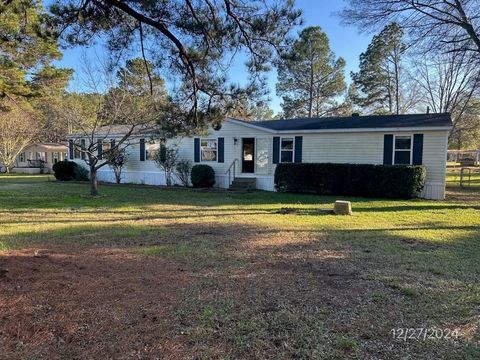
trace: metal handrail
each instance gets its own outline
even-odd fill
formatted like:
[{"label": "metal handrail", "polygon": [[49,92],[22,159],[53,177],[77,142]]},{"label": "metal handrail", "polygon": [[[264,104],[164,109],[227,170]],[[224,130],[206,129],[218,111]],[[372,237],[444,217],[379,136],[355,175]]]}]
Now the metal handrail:
[{"label": "metal handrail", "polygon": [[[238,158],[235,158],[230,165],[225,173],[226,175],[228,172],[228,177],[229,187],[231,183],[235,178],[236,170],[236,166],[235,164],[238,160],[239,162]],[[233,178],[231,181],[231,170],[233,166]]]}]

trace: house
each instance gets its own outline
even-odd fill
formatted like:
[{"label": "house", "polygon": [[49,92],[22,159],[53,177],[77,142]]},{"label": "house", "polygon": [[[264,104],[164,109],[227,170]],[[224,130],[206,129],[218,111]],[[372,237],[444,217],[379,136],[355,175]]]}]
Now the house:
[{"label": "house", "polygon": [[40,173],[53,173],[52,167],[56,162],[61,161],[67,158],[67,153],[68,149],[67,145],[60,143],[53,143],[47,142],[43,143],[35,143],[28,146],[17,156],[12,172],[19,173],[37,174]]},{"label": "house", "polygon": [[[191,160],[193,164],[208,164],[214,169],[216,176],[216,187],[229,188],[234,178],[249,178],[257,189],[274,191],[274,175],[276,164],[283,162],[344,163],[369,164],[404,164],[425,165],[427,172],[426,187],[419,196],[429,199],[443,199],[445,190],[446,160],[448,136],[451,125],[451,119],[449,113],[439,114],[387,115],[377,116],[361,116],[261,121],[248,122],[229,118],[217,129],[211,128],[203,134],[191,137],[166,139],[166,147],[179,146],[179,157]],[[164,185],[165,181],[163,173],[152,159],[152,153],[161,146],[159,142],[145,133],[137,136],[128,151],[129,157],[124,170],[124,182]],[[105,166],[98,174],[100,180],[114,182],[113,172]],[[79,139],[70,137],[70,158],[76,161],[81,161],[80,156],[72,144]],[[111,139],[122,136],[112,131]]]}]

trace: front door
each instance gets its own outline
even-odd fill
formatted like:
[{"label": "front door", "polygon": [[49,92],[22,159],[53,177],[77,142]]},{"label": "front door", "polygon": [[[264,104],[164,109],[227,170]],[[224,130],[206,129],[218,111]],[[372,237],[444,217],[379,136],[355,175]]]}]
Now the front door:
[{"label": "front door", "polygon": [[242,141],[242,172],[245,173],[254,173],[254,169],[255,139],[253,138],[243,138]]}]

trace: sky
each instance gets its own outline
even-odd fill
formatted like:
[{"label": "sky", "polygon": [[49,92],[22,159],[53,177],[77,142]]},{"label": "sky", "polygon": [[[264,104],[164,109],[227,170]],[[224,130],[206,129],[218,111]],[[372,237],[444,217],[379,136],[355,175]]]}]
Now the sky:
[{"label": "sky", "polygon": [[[313,26],[320,26],[327,35],[330,41],[331,48],[337,57],[343,57],[346,61],[345,76],[348,84],[350,80],[350,72],[358,69],[359,56],[367,47],[371,39],[371,35],[359,34],[356,28],[348,26],[342,25],[339,17],[334,14],[341,9],[344,5],[342,0],[296,0],[296,7],[303,9],[303,15],[304,23],[302,27]],[[100,44],[86,49],[77,48],[71,49],[65,49],[63,59],[57,62],[57,66],[73,68],[75,70],[76,76],[70,85],[70,90],[78,90],[82,71],[82,67],[80,59],[86,53],[91,60],[102,56],[103,48]],[[275,69],[268,74],[268,85],[270,92],[269,96],[270,100],[270,106],[276,114],[281,111],[281,99],[275,95],[276,74]],[[230,73],[230,77],[233,82],[242,83],[246,77],[246,73],[243,64],[240,62],[235,64]],[[299,32],[302,28],[294,29],[294,34]],[[51,1],[45,0],[46,6]]]}]

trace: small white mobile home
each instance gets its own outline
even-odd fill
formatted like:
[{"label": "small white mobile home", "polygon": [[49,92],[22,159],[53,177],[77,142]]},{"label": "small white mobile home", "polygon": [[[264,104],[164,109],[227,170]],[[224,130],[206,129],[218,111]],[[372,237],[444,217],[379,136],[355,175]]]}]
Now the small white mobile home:
[{"label": "small white mobile home", "polygon": [[[292,119],[248,122],[234,119],[226,119],[218,129],[211,128],[204,133],[191,137],[166,139],[166,147],[178,146],[180,158],[189,159],[194,164],[208,164],[214,169],[216,176],[216,187],[229,188],[234,178],[251,178],[257,189],[274,191],[274,175],[276,164],[284,162],[376,164],[401,164],[424,165],[427,171],[427,177],[425,189],[419,196],[429,199],[443,199],[445,191],[446,159],[449,131],[451,127],[451,119],[449,114],[424,114],[340,117],[305,119]],[[141,133],[128,149],[128,160],[123,173],[123,181],[129,183],[139,183],[157,185],[165,185],[164,173],[156,166],[151,154],[160,147],[160,142],[146,133]],[[69,139],[69,159],[85,164],[73,143],[80,140],[72,135]],[[114,182],[113,171],[106,166],[98,172],[99,181]],[[110,136],[112,140],[123,137],[121,132],[110,130]]]},{"label": "small white mobile home", "polygon": [[[17,173],[35,174],[44,173],[51,173],[53,172],[52,168],[55,163],[66,159],[68,148],[66,144],[58,143],[33,143],[25,148],[16,158],[12,172]],[[2,167],[0,163],[0,170]]]}]

